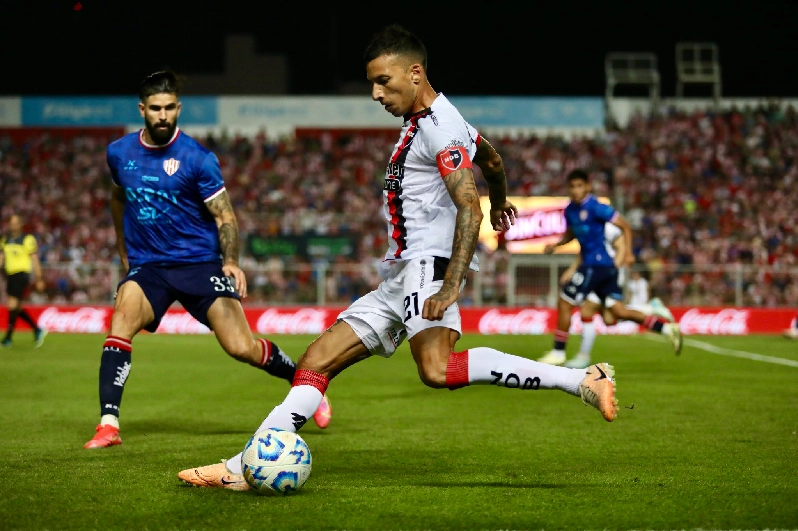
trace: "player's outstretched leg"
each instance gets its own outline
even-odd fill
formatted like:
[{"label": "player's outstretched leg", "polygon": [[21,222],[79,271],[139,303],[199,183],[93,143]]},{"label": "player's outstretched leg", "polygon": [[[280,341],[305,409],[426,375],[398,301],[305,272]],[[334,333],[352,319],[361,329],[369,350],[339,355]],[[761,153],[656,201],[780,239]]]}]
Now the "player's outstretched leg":
[{"label": "player's outstretched leg", "polygon": [[[615,387],[614,370],[610,365],[603,363],[595,364],[585,370],[553,366],[485,347],[478,347],[461,352],[454,352],[449,355],[445,371],[446,377],[444,386],[450,389],[455,389],[474,384],[487,384],[514,389],[529,390],[557,389],[582,398],[584,402],[594,406],[606,420],[611,421],[617,416],[618,407],[615,397]],[[441,382],[422,377],[423,382],[432,387],[438,387]],[[426,372],[432,374],[439,372],[433,369]],[[421,356],[413,356],[418,360]]]},{"label": "player's outstretched leg", "polygon": [[666,322],[664,319],[653,314],[647,315],[639,311],[633,310],[624,306],[623,303],[617,302],[611,309],[614,315],[620,320],[629,320],[642,325],[647,329],[655,333],[659,333],[666,337],[671,344],[677,356],[681,353],[683,342],[681,331],[677,322]]}]

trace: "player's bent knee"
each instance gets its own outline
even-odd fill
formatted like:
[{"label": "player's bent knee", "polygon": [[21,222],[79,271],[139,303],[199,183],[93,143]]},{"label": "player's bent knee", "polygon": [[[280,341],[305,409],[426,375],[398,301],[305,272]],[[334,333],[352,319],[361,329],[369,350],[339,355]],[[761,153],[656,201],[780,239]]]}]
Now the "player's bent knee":
[{"label": "player's bent knee", "polygon": [[262,355],[260,346],[254,341],[248,339],[237,340],[231,343],[227,344],[225,350],[227,354],[237,360],[257,365],[260,365]]}]

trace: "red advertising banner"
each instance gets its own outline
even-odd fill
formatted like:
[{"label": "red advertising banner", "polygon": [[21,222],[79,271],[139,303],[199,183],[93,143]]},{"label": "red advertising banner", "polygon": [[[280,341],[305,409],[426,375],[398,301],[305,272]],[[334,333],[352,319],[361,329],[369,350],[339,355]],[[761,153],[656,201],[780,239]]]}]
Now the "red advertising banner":
[{"label": "red advertising banner", "polygon": [[[680,307],[671,309],[685,335],[738,335],[779,333],[789,327],[798,310],[792,309]],[[468,333],[497,334],[551,334],[556,326],[556,310],[547,308],[461,308],[463,332]],[[245,313],[251,329],[258,335],[281,334],[320,334],[333,323],[344,307],[245,307]],[[105,333],[110,327],[112,308],[107,306],[42,306],[26,305],[26,309],[39,324],[51,332],[84,333]],[[182,309],[175,308],[166,313],[156,333],[175,334],[200,334],[211,332]],[[626,321],[608,327],[596,316],[596,329],[599,334],[634,334],[641,330],[637,324]],[[0,311],[0,331],[5,330],[8,323],[8,311],[3,307]],[[572,316],[571,333],[578,333],[581,329],[581,322],[577,313]],[[23,321],[17,320],[19,330],[30,330]]]}]

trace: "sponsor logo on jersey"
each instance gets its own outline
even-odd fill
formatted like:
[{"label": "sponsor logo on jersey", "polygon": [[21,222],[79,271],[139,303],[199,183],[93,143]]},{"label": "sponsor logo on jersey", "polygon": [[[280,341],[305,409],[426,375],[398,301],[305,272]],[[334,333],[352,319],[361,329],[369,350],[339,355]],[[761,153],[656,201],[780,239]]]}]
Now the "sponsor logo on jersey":
[{"label": "sponsor logo on jersey", "polygon": [[181,162],[173,158],[164,161],[163,164],[164,171],[170,176],[174,175],[178,170]]},{"label": "sponsor logo on jersey", "polygon": [[389,177],[384,180],[384,190],[392,192],[401,193],[402,189],[401,181],[395,178]]},{"label": "sponsor logo on jersey", "polygon": [[156,182],[160,180],[157,176],[144,175],[141,177],[142,181],[152,182]]},{"label": "sponsor logo on jersey", "polygon": [[125,165],[123,169],[126,170],[136,170],[137,168],[136,164],[134,160],[128,160],[127,164]]}]

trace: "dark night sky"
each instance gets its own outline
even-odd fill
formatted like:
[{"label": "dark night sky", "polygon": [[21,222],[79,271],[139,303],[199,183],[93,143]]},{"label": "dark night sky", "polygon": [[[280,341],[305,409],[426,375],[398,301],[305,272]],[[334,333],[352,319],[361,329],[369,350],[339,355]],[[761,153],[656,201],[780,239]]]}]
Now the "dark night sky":
[{"label": "dark night sky", "polygon": [[[571,2],[564,1],[534,2],[396,2],[341,3],[195,0],[191,2],[98,0],[82,0],[82,10],[72,9],[77,0],[23,1],[0,5],[0,44],[3,72],[0,76],[0,94],[133,94],[142,76],[167,66],[183,73],[222,73],[225,33],[252,33],[258,38],[258,52],[285,53],[289,59],[290,94],[335,94],[339,82],[364,80],[362,50],[373,32],[391,21],[403,24],[424,39],[430,56],[429,75],[434,89],[454,95],[602,95],[604,91],[604,55],[611,51],[652,51],[659,57],[663,96],[674,95],[674,45],[680,41],[715,41],[719,46],[725,96],[798,96],[798,37],[798,1],[721,3],[717,1]],[[687,95],[709,95],[708,88],[694,86]],[[619,95],[645,94],[633,90],[618,91]]]}]

